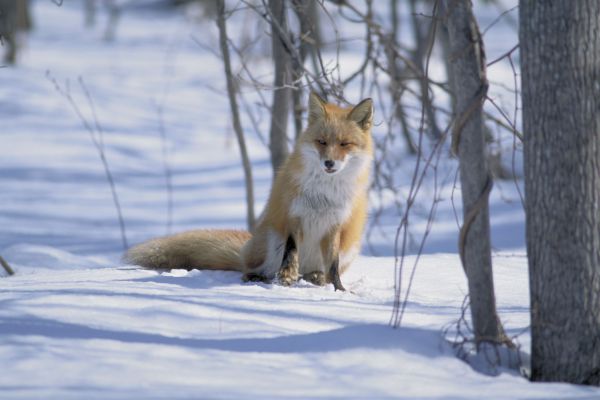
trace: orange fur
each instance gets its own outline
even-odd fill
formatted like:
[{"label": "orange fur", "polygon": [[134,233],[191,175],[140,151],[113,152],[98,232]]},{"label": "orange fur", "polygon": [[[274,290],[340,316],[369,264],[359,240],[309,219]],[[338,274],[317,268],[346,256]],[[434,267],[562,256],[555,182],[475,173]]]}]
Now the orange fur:
[{"label": "orange fur", "polygon": [[310,94],[308,126],[297,142],[294,149],[277,174],[266,206],[252,234],[241,231],[207,230],[194,231],[152,240],[132,248],[125,257],[129,262],[151,268],[189,268],[238,270],[250,275],[259,275],[269,279],[276,277],[281,265],[284,247],[288,236],[294,238],[298,251],[299,273],[305,275],[311,273],[327,273],[333,260],[339,258],[341,272],[345,271],[358,251],[367,216],[367,193],[373,149],[370,131],[372,124],[372,104],[370,98],[353,107],[345,108],[326,103],[315,94]]},{"label": "orange fur", "polygon": [[195,230],[150,240],[129,249],[125,256],[127,262],[147,268],[172,269],[176,268],[187,269],[242,270],[239,254],[239,250],[251,237],[250,232],[234,230]]}]

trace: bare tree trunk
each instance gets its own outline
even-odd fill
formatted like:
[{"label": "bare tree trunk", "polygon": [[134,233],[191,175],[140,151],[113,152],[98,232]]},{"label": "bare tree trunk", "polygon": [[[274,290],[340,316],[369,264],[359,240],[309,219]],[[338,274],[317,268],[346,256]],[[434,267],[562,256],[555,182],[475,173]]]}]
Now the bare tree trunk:
[{"label": "bare tree trunk", "polygon": [[29,31],[33,29],[33,24],[31,16],[29,4],[31,2],[28,0],[17,0],[17,29],[20,31]]},{"label": "bare tree trunk", "polygon": [[[450,61],[451,57],[450,42],[447,24],[440,24],[436,34],[438,34],[436,39],[439,44],[444,63],[444,66],[446,71],[448,84],[452,93],[454,93],[455,85],[453,80],[454,76],[451,70],[451,65]],[[447,15],[447,1],[443,1],[439,3],[439,13],[443,16]],[[450,96],[451,108],[454,114],[456,112],[456,104],[454,96]]]},{"label": "bare tree trunk", "polygon": [[394,50],[395,41],[392,41],[395,35],[392,35],[386,46],[386,53],[388,64],[390,82],[389,87],[392,99],[395,119],[400,122],[404,139],[407,147],[408,153],[415,156],[418,152],[417,146],[412,137],[406,119],[406,115],[401,100],[404,89],[401,82],[401,73],[399,70],[395,48]]},{"label": "bare tree trunk", "polygon": [[[505,168],[502,162],[502,145],[494,146],[494,138],[492,133],[488,126],[484,124],[484,128],[489,170],[493,177],[497,179],[514,179],[513,173]],[[438,37],[437,37],[444,60],[445,67],[447,74],[448,84],[452,91],[455,86],[451,69],[450,61],[451,55],[447,27],[443,25],[438,28]],[[440,2],[440,15],[446,15],[446,2]],[[452,113],[456,114],[456,103],[454,97],[450,96]]]},{"label": "bare tree trunk", "polygon": [[487,89],[485,54],[478,27],[472,12],[471,0],[446,1],[448,31],[451,53],[451,72],[453,77],[457,116],[454,128],[453,145],[459,155],[461,186],[463,205],[463,227],[461,231],[460,250],[461,258],[468,280],[471,313],[476,342],[478,349],[483,342],[499,344],[505,341],[505,336],[496,312],[491,257],[488,197],[492,184],[492,179],[488,169],[486,156],[482,105]]},{"label": "bare tree trunk", "polygon": [[122,12],[123,5],[118,4],[115,0],[105,0],[105,6],[108,13],[108,18],[104,34],[104,40],[109,42],[114,40],[116,33],[117,26]]},{"label": "bare tree trunk", "polygon": [[387,61],[389,72],[390,82],[389,86],[392,97],[395,119],[400,122],[404,139],[407,147],[408,153],[415,156],[418,152],[417,146],[412,138],[411,133],[406,120],[406,115],[401,100],[404,89],[401,82],[402,74],[398,64],[397,56],[395,47],[399,36],[399,17],[397,8],[398,4],[396,0],[391,0],[391,15],[390,15],[392,30],[389,41],[385,45]]},{"label": "bare tree trunk", "polygon": [[17,46],[16,38],[17,22],[17,0],[0,0],[0,45],[5,48],[5,50],[3,61],[8,64],[13,64],[16,62]]},{"label": "bare tree trunk", "polygon": [[302,123],[302,116],[305,110],[303,96],[303,92],[301,79],[304,73],[306,56],[310,56],[313,61],[314,67],[314,71],[318,73],[317,64],[317,52],[320,51],[320,41],[319,19],[316,4],[316,0],[292,0],[292,4],[300,25],[299,40],[299,47],[300,61],[295,63],[293,77],[295,89],[292,94],[295,135],[297,139],[303,130]]},{"label": "bare tree trunk", "polygon": [[218,6],[218,12],[217,23],[219,31],[219,42],[224,64],[229,99],[232,116],[234,130],[236,134],[241,155],[245,178],[247,209],[247,222],[248,228],[251,232],[255,224],[253,186],[252,171],[250,162],[241,125],[236,97],[236,87],[232,73],[230,60],[225,17],[225,5],[224,0],[217,0]]},{"label": "bare tree trunk", "polygon": [[84,10],[85,22],[84,20],[85,27],[90,28],[94,26],[95,26],[96,20],[96,7],[95,0],[85,0],[85,6]]},{"label": "bare tree trunk", "polygon": [[600,386],[600,84],[600,2],[593,0],[561,1],[554,2],[530,0],[521,0],[519,17],[521,50],[526,208],[526,231],[530,281],[532,348],[532,379],[538,381],[559,381]]},{"label": "bare tree trunk", "polygon": [[274,73],[275,75],[272,108],[272,115],[270,133],[270,143],[271,161],[274,175],[284,162],[289,152],[287,132],[288,116],[290,108],[292,78],[292,74],[290,50],[286,48],[285,41],[281,38],[281,34],[287,34],[288,30],[285,6],[286,0],[269,0],[269,6],[271,17],[272,53],[274,64]]},{"label": "bare tree trunk", "polygon": [[415,46],[413,53],[413,62],[418,67],[421,74],[419,78],[420,88],[422,99],[429,128],[428,132],[431,139],[436,141],[440,139],[442,135],[434,115],[436,115],[429,89],[429,83],[424,73],[424,64],[429,40],[433,40],[433,38],[428,38],[426,33],[429,26],[425,19],[418,14],[417,4],[418,0],[410,0],[413,31]]}]

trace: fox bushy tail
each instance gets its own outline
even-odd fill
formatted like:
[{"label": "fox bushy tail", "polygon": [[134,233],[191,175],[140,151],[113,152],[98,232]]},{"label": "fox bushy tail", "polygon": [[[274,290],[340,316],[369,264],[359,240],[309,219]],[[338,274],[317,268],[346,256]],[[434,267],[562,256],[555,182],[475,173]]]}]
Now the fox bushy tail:
[{"label": "fox bushy tail", "polygon": [[195,230],[149,240],[133,247],[127,251],[123,258],[125,262],[147,268],[164,269],[201,269],[242,271],[243,267],[240,255],[242,246],[252,237],[249,232],[237,230]]}]

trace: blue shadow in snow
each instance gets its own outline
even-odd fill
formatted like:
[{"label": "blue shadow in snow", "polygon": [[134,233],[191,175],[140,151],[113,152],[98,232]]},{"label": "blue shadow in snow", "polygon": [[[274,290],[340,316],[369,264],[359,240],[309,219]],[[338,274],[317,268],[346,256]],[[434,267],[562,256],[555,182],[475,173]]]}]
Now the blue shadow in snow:
[{"label": "blue shadow in snow", "polygon": [[299,353],[341,351],[361,348],[372,349],[398,349],[428,357],[439,357],[444,353],[441,349],[447,347],[441,340],[439,332],[413,328],[394,329],[387,325],[366,324],[343,327],[329,331],[265,338],[203,339],[171,337],[153,333],[120,331],[109,330],[29,316],[0,318],[0,337],[4,343],[13,341],[6,337],[14,335],[21,339],[30,336],[35,336],[56,339],[67,339],[90,340],[97,339],[110,340],[128,343],[165,345],[183,347],[194,349],[204,349],[240,352],[283,353]]}]

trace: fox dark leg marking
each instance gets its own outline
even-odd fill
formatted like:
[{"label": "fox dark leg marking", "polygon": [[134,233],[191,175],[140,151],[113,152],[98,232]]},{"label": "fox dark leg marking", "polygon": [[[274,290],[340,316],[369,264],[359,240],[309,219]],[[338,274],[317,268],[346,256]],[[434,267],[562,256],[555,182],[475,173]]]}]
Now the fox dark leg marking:
[{"label": "fox dark leg marking", "polygon": [[242,276],[242,280],[245,282],[257,282],[270,283],[271,280],[262,274],[249,272],[250,273],[246,273]]},{"label": "fox dark leg marking", "polygon": [[333,283],[335,291],[340,290],[340,291],[344,291],[346,290],[342,284],[341,281],[339,272],[339,256],[334,259],[329,272],[329,280]]},{"label": "fox dark leg marking", "polygon": [[298,253],[295,241],[292,235],[290,235],[286,242],[282,263],[278,274],[278,278],[280,283],[285,286],[289,286],[299,279],[298,271],[299,273]]}]

